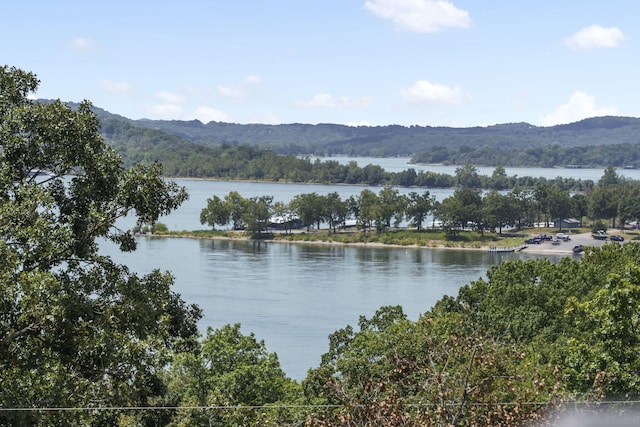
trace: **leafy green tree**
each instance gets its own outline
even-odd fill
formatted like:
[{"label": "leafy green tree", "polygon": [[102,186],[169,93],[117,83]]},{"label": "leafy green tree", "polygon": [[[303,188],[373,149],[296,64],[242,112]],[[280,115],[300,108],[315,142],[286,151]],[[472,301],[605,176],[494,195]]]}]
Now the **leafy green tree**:
[{"label": "leafy green tree", "polygon": [[509,180],[506,173],[504,166],[500,165],[495,168],[491,176],[491,188],[495,190],[504,190],[509,188]]},{"label": "leafy green tree", "polygon": [[597,186],[601,188],[609,188],[613,187],[618,186],[622,183],[622,179],[617,173],[613,166],[609,165],[604,169],[603,175],[597,183]]},{"label": "leafy green tree", "polygon": [[468,224],[472,224],[482,232],[484,228],[484,223],[483,202],[480,190],[474,188],[466,187],[464,188],[458,188],[453,195],[443,200],[437,209],[436,216],[443,221],[443,225],[449,234],[455,234],[460,230],[466,228]]},{"label": "leafy green tree", "polygon": [[481,181],[476,167],[471,164],[465,164],[465,165],[458,167],[455,172],[456,176],[455,179],[457,188],[471,188],[476,189],[481,187]]},{"label": "leafy green tree", "polygon": [[227,325],[215,330],[209,327],[198,351],[179,353],[167,375],[169,394],[180,407],[201,406],[226,407],[207,411],[195,410],[181,410],[174,421],[181,425],[215,425],[226,426],[249,425],[280,425],[291,423],[297,415],[292,411],[268,407],[275,404],[294,404],[301,396],[301,388],[296,382],[288,378],[281,368],[277,355],[268,352],[263,341],[258,341],[253,334],[245,335],[241,333],[239,324]]},{"label": "leafy green tree", "polygon": [[324,201],[324,197],[319,195],[315,192],[311,193],[296,195],[290,203],[290,207],[298,216],[303,223],[307,225],[307,231],[309,231],[312,225],[316,224],[317,228],[320,229],[320,224],[325,216],[326,208]]},{"label": "leafy green tree", "polygon": [[224,226],[229,224],[232,210],[232,206],[230,203],[226,202],[219,197],[214,195],[212,198],[207,199],[207,206],[200,212],[200,223],[208,225],[214,229],[216,225]]},{"label": "leafy green tree", "polygon": [[560,230],[562,230],[562,220],[568,218],[571,212],[571,201],[569,192],[561,190],[558,186],[553,186],[549,188],[546,201],[547,203],[547,210],[552,220],[560,220]]},{"label": "leafy green tree", "polygon": [[358,215],[356,218],[358,228],[363,230],[364,233],[373,226],[377,217],[377,211],[379,204],[378,196],[372,191],[368,189],[363,189],[357,197]]},{"label": "leafy green tree", "polygon": [[576,193],[571,196],[571,215],[578,218],[580,222],[580,227],[582,224],[583,218],[587,215],[588,211],[587,199],[583,193]]},{"label": "leafy green tree", "polygon": [[337,192],[333,192],[325,196],[326,205],[325,208],[325,219],[335,234],[337,226],[344,223],[349,213],[348,203],[342,200]]},{"label": "leafy green tree", "polygon": [[421,194],[414,192],[409,193],[406,213],[407,218],[417,227],[417,231],[421,231],[423,222],[426,220],[427,216],[433,212],[435,208],[435,196],[432,196],[428,190]]},{"label": "leafy green tree", "polygon": [[225,197],[225,202],[230,209],[231,214],[231,222],[234,230],[240,230],[245,228],[246,224],[243,220],[249,201],[243,197],[236,191],[230,191]]},{"label": "leafy green tree", "polygon": [[618,211],[618,206],[620,194],[618,187],[611,187],[607,188],[597,187],[588,195],[588,209],[589,215],[592,219],[601,220],[606,220],[613,219],[613,225],[615,228],[615,222]]},{"label": "leafy green tree", "polygon": [[517,185],[511,192],[511,196],[514,200],[517,206],[518,216],[518,228],[521,228],[523,220],[526,222],[533,222],[535,217],[533,205],[534,205],[533,198],[531,192]]},{"label": "leafy green tree", "polygon": [[405,197],[398,192],[400,191],[390,186],[386,186],[385,188],[381,189],[378,195],[378,218],[377,223],[380,229],[383,229],[391,227],[391,219],[395,218],[394,224],[398,225],[402,220],[407,202]]},{"label": "leafy green tree", "polygon": [[[604,286],[596,292],[592,299],[580,303],[576,297],[571,299],[569,306],[573,308],[574,319],[578,319],[576,326],[583,332],[567,346],[571,379],[580,390],[594,392],[600,397],[611,396],[637,396],[640,392],[640,321],[638,310],[640,303],[640,268],[636,265],[629,265],[627,270],[622,274],[610,274]],[[592,382],[584,381],[590,377]]]},{"label": "leafy green tree", "polygon": [[488,227],[494,228],[498,228],[500,234],[502,232],[502,228],[506,226],[512,226],[516,224],[519,216],[519,212],[516,200],[510,195],[503,195],[494,190],[485,195],[483,199],[483,203],[485,211],[485,222]]},{"label": "leafy green tree", "polygon": [[637,223],[640,219],[640,184],[630,184],[624,186],[618,205],[618,216],[621,224],[625,224],[628,220],[633,220]]},{"label": "leafy green tree", "polygon": [[158,222],[157,222],[153,225],[152,232],[154,234],[160,234],[167,233],[169,230],[166,224]]},{"label": "leafy green tree", "polygon": [[243,223],[246,224],[246,231],[254,236],[260,236],[263,232],[267,230],[272,214],[272,206],[273,196],[260,196],[258,197],[253,197],[248,200],[242,219]]},{"label": "leafy green tree", "polygon": [[[115,222],[129,213],[144,223],[155,224],[160,216],[177,208],[188,196],[184,189],[163,180],[161,166],[139,164],[125,171],[118,156],[104,142],[99,133],[100,125],[88,102],[82,102],[75,111],[60,102],[34,103],[27,98],[37,89],[39,82],[34,74],[6,66],[0,68],[0,370],[0,408],[124,406],[152,406],[164,393],[159,374],[174,351],[188,349],[197,333],[198,307],[188,305],[171,289],[172,275],[157,270],[140,277],[99,252],[99,242],[104,239],[114,242],[124,251],[133,251],[136,245],[131,233],[117,230]],[[113,411],[39,411],[19,412],[1,411],[1,425],[116,425],[120,415]]]},{"label": "leafy green tree", "polygon": [[542,219],[547,227],[549,226],[549,218],[548,203],[547,199],[549,193],[550,185],[546,180],[538,183],[533,190],[533,193],[532,193],[537,221],[535,222],[543,222],[539,220]]},{"label": "leafy green tree", "polygon": [[323,357],[319,367],[310,371],[303,384],[307,397],[318,407],[309,418],[314,425],[417,425],[423,426],[456,425],[492,426],[517,424],[535,416],[537,408],[520,403],[552,396],[554,383],[540,380],[551,373],[549,366],[534,360],[527,360],[513,343],[503,342],[487,333],[475,324],[464,313],[439,311],[427,313],[415,322],[408,320],[399,307],[381,307],[370,320],[361,316],[358,331],[349,326],[331,335],[329,351]]}]

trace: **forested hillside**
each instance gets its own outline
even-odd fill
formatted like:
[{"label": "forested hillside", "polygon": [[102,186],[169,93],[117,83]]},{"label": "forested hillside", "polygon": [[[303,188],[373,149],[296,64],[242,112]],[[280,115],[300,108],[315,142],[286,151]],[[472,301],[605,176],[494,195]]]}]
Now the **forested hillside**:
[{"label": "forested hillside", "polygon": [[[610,165],[618,167],[640,167],[640,119],[627,117],[602,117],[587,119],[571,124],[548,127],[538,127],[525,123],[502,124],[486,127],[465,128],[406,126],[368,126],[354,127],[332,124],[294,124],[272,125],[211,122],[207,124],[197,121],[131,120],[94,107],[103,127],[103,133],[110,143],[120,150],[126,162],[131,163],[152,159],[162,161],[168,173],[174,172],[184,176],[213,176],[203,164],[203,158],[212,154],[207,148],[242,145],[256,147],[283,155],[314,155],[323,156],[342,155],[358,157],[411,157],[413,163],[473,164],[478,166],[547,167],[574,165],[589,167],[602,167]],[[198,172],[180,172],[192,168],[195,161]]]},{"label": "forested hillside", "polygon": [[358,127],[330,124],[293,124],[275,125],[249,124],[245,125],[215,122],[204,124],[198,121],[187,122],[138,120],[135,125],[179,135],[198,144],[211,146],[222,143],[254,145],[269,149],[281,154],[341,155],[387,157],[403,156],[414,157],[415,162],[463,164],[471,159],[484,165],[493,166],[500,164],[512,166],[553,166],[563,164],[582,164],[595,165],[607,151],[589,149],[587,156],[582,156],[585,147],[619,146],[618,155],[612,159],[621,166],[636,161],[635,156],[626,162],[628,156],[633,155],[632,145],[640,143],[640,119],[621,117],[598,117],[570,124],[550,127],[537,127],[525,123],[503,124],[486,127],[461,128],[413,126],[409,127],[393,125],[388,126]]}]

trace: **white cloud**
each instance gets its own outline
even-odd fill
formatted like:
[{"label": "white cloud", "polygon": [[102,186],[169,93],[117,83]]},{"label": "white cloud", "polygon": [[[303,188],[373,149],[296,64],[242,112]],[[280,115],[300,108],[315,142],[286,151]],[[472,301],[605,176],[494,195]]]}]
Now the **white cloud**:
[{"label": "white cloud", "polygon": [[307,100],[298,101],[294,104],[299,107],[312,108],[326,108],[330,109],[339,108],[363,108],[372,104],[372,99],[368,97],[338,97],[325,93],[321,93],[313,96],[311,99]]},{"label": "white cloud", "polygon": [[573,93],[568,102],[560,106],[553,112],[543,117],[542,122],[543,126],[550,126],[575,122],[586,118],[610,115],[617,115],[617,110],[613,107],[597,107],[595,103],[595,98],[582,91],[577,91]]},{"label": "white cloud", "polygon": [[161,92],[156,93],[156,97],[164,103],[169,104],[181,104],[185,102],[185,98],[182,95],[170,92],[163,91]]},{"label": "white cloud", "polygon": [[565,40],[565,45],[576,50],[590,50],[596,48],[614,48],[620,45],[625,37],[621,30],[615,27],[604,27],[597,25],[592,25],[582,29],[575,33]]},{"label": "white cloud", "polygon": [[219,110],[212,108],[202,106],[197,108],[195,114],[195,118],[206,124],[212,121],[225,122],[231,121],[229,115]]},{"label": "white cloud", "polygon": [[448,27],[467,28],[471,25],[471,20],[467,11],[458,8],[448,1],[440,0],[369,0],[364,3],[364,7],[379,17],[393,22],[397,30],[424,33],[434,33]]},{"label": "white cloud", "polygon": [[156,118],[161,119],[165,119],[169,120],[174,119],[180,119],[182,116],[183,110],[180,106],[172,104],[158,104],[147,107],[148,111],[152,114],[152,119]]},{"label": "white cloud", "polygon": [[239,83],[235,85],[229,86],[218,86],[218,93],[223,96],[233,98],[240,98],[246,96],[251,87],[258,84],[262,81],[260,76],[254,75],[245,78]]},{"label": "white cloud", "polygon": [[129,83],[121,81],[102,80],[97,84],[100,88],[110,93],[115,94],[127,94],[131,92],[133,88]]},{"label": "white cloud", "polygon": [[91,39],[82,37],[75,37],[71,43],[71,47],[75,50],[82,52],[89,52],[93,51],[95,47],[95,43]]},{"label": "white cloud", "polygon": [[432,83],[425,80],[420,80],[415,82],[412,86],[407,89],[402,90],[401,94],[406,99],[411,101],[432,104],[459,104],[462,100],[462,92],[461,88],[457,86],[453,87],[449,87],[439,84]]}]

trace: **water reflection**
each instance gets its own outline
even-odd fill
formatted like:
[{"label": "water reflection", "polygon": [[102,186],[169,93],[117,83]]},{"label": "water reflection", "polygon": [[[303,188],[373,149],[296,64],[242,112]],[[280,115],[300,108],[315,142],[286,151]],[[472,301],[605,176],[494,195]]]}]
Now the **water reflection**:
[{"label": "water reflection", "polygon": [[141,274],[157,268],[171,271],[175,277],[174,289],[189,303],[197,303],[203,310],[204,316],[199,325],[202,332],[208,327],[218,328],[226,324],[241,323],[243,333],[253,332],[258,339],[264,340],[268,350],[276,352],[286,373],[296,379],[304,378],[307,368],[317,366],[321,356],[328,348],[328,335],[347,325],[356,325],[361,314],[370,318],[381,305],[401,305],[408,317],[415,320],[445,295],[456,296],[460,287],[484,276],[487,269],[505,259],[525,258],[524,254],[499,254],[505,257],[478,251],[411,248],[358,247],[338,245],[297,244],[247,241],[139,238],[137,251],[130,254],[118,253],[114,246],[104,245],[103,252]]}]

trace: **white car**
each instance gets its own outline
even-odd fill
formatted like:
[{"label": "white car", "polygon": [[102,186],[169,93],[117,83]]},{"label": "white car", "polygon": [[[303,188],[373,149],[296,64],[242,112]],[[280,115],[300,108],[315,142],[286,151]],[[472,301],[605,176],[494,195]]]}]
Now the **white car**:
[{"label": "white car", "polygon": [[557,233],[556,237],[559,241],[560,240],[566,241],[565,242],[570,240],[570,236],[564,233]]}]

